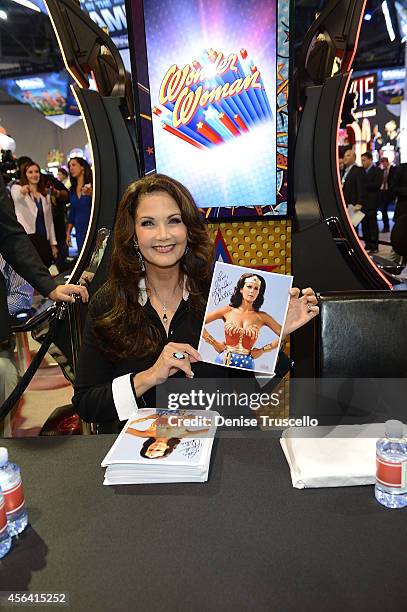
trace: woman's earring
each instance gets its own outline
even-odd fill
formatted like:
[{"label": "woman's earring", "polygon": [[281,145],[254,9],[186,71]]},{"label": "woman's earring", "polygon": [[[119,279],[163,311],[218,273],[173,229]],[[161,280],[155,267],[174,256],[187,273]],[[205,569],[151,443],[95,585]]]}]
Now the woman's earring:
[{"label": "woman's earring", "polygon": [[182,263],[185,267],[187,265],[189,254],[190,256],[190,249],[188,245],[187,245],[182,258]]},{"label": "woman's earring", "polygon": [[133,243],[138,259],[139,267],[142,272],[145,271],[144,259],[139,249],[139,245],[138,245],[136,237],[134,235],[133,239]]}]

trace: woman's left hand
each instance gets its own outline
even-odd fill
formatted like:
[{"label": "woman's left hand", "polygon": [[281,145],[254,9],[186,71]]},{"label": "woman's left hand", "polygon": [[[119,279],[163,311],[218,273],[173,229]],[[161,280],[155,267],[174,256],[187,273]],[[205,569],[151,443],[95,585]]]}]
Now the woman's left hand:
[{"label": "woman's left hand", "polygon": [[54,259],[56,259],[56,258],[58,254],[58,249],[56,245],[51,245],[52,254]]},{"label": "woman's left hand", "polygon": [[317,316],[319,314],[319,310],[317,298],[312,288],[303,289],[302,292],[297,288],[292,288],[290,291],[290,299],[287,316],[284,327],[282,337],[284,339],[288,335],[301,327]]}]

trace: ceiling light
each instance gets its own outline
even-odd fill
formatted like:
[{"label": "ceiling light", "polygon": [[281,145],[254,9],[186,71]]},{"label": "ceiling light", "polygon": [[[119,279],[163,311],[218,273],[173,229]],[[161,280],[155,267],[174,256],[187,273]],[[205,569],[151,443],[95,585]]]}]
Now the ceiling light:
[{"label": "ceiling light", "polygon": [[37,12],[41,12],[40,8],[33,2],[32,2],[29,0],[12,0],[15,2],[27,8]]},{"label": "ceiling light", "polygon": [[5,20],[7,19],[7,14],[4,10],[0,10],[0,19]]},{"label": "ceiling light", "polygon": [[387,0],[382,1],[382,9],[385,20],[388,33],[391,42],[395,41],[395,33],[393,27],[392,20],[390,15],[389,8],[387,2]]}]

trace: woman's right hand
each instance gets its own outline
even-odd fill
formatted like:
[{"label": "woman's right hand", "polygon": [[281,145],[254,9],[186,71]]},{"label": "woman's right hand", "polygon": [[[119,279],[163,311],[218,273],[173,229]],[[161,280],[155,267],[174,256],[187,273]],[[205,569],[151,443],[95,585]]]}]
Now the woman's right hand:
[{"label": "woman's right hand", "polygon": [[73,246],[72,245],[71,238],[70,234],[67,234],[66,237],[66,245],[69,247]]},{"label": "woman's right hand", "polygon": [[[153,387],[166,381],[168,377],[180,370],[184,372],[187,378],[193,378],[193,373],[191,369],[191,364],[201,360],[200,355],[197,350],[188,344],[169,342],[164,348],[154,365],[147,371]],[[185,354],[185,359],[177,359],[174,355],[176,352]]]},{"label": "woman's right hand", "polygon": [[28,185],[24,185],[20,187],[21,193],[24,196],[29,195],[30,191],[30,186]]}]

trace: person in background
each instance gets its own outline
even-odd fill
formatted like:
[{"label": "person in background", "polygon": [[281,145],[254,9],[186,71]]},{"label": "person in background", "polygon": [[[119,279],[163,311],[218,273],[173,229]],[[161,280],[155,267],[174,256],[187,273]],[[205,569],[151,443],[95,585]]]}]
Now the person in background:
[{"label": "person in background", "polygon": [[[0,272],[4,278],[7,294],[7,305],[10,316],[14,316],[23,311],[27,311],[31,308],[34,290],[22,277],[17,274],[0,254]],[[14,335],[10,334],[9,338],[0,342],[0,405],[2,405],[19,382],[19,374],[14,359],[15,340]],[[3,435],[11,435],[9,414],[4,425]]]},{"label": "person in background", "polygon": [[[0,253],[16,272],[32,285],[37,291],[55,301],[75,302],[75,298],[72,294],[78,294],[84,302],[88,301],[88,293],[85,287],[71,284],[57,285],[47,269],[42,262],[23,228],[16,218],[12,202],[9,197],[1,173],[0,174]],[[10,319],[7,304],[7,293],[4,279],[1,275],[0,282],[0,342],[8,340],[10,335]]]},{"label": "person in background", "polygon": [[339,157],[338,160],[338,165],[340,178],[342,178],[345,170],[345,167],[343,157]]},{"label": "person in background", "polygon": [[373,157],[371,151],[366,151],[361,157],[363,169],[362,173],[363,179],[363,203],[362,210],[365,215],[362,221],[363,240],[365,241],[365,248],[369,254],[373,254],[378,253],[378,239],[379,235],[377,217],[377,211],[380,206],[380,188],[382,184],[382,178],[383,172],[373,164]]},{"label": "person in background", "polygon": [[[392,232],[391,239],[393,244],[393,232],[399,237],[404,235],[405,223],[405,217],[407,214],[407,163],[401,163],[396,169],[391,187],[391,195],[396,199],[396,203],[393,218],[395,225]],[[403,254],[399,252],[393,247],[390,253],[389,258],[396,263],[399,263],[403,258]],[[398,220],[402,217],[404,218],[398,224]],[[400,242],[398,239],[396,242]]]},{"label": "person in background", "polygon": [[69,199],[68,190],[62,182],[51,174],[43,175],[46,181],[46,185],[50,199],[53,220],[58,251],[55,262],[59,272],[63,271],[67,268],[66,259],[68,255],[68,247],[66,243],[67,213],[67,204]]},{"label": "person in background", "polygon": [[383,226],[383,232],[388,233],[390,230],[388,214],[388,207],[392,200],[392,184],[396,168],[395,166],[389,164],[389,161],[387,157],[381,157],[381,167],[383,171],[382,183],[380,189],[380,206],[382,214]]},{"label": "person in background", "polygon": [[93,188],[92,187],[92,174],[91,169],[86,160],[78,157],[70,158],[68,166],[70,174],[71,185],[69,193],[70,206],[66,236],[66,244],[72,247],[71,238],[71,234],[73,227],[75,227],[77,248],[79,255],[83,247],[90,219],[91,212]]},{"label": "person in background", "polygon": [[26,231],[33,244],[37,250],[44,264],[48,267],[57,256],[58,252],[52,213],[50,197],[47,193],[45,182],[38,164],[34,162],[28,162],[22,168],[19,186],[14,184],[11,189],[11,193],[14,203],[17,218]]},{"label": "person in background", "polygon": [[68,171],[63,167],[62,166],[58,168],[58,170],[57,177],[60,182],[69,190],[69,189],[71,185]]},{"label": "person in background", "polygon": [[356,156],[352,148],[345,151],[343,159],[344,167],[344,171],[342,177],[342,187],[344,199],[347,206],[352,205],[360,209],[362,207],[363,195],[363,183],[362,170],[356,163]]},{"label": "person in background", "polygon": [[396,202],[394,214],[394,222],[401,215],[407,214],[407,163],[401,163],[396,169],[394,173],[394,177],[392,181],[391,189],[391,193],[394,198],[396,198]]}]

